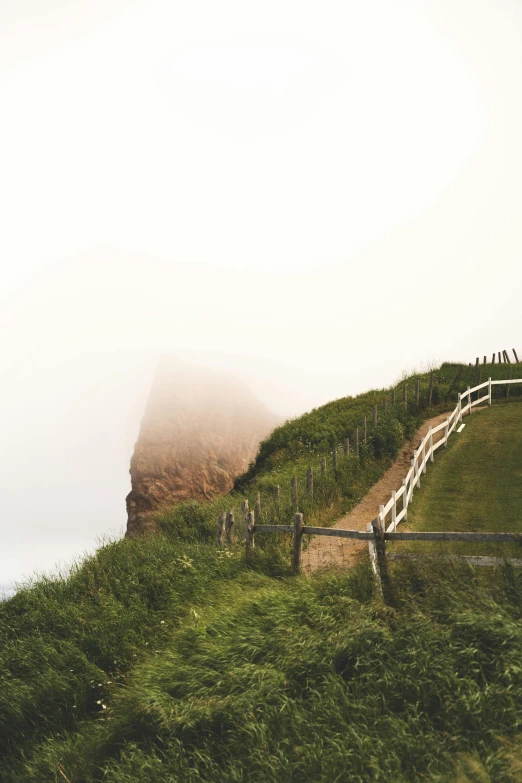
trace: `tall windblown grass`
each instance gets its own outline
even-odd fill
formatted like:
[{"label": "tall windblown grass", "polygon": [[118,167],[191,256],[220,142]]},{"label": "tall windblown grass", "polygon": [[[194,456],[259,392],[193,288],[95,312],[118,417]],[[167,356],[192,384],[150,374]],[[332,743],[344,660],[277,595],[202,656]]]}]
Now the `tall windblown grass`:
[{"label": "tall windblown grass", "polygon": [[33,746],[31,756],[4,773],[4,781],[56,781],[59,768],[72,783],[164,783],[168,781],[248,781],[268,783],[312,781],[386,781],[519,780],[520,743],[517,738],[522,726],[522,577],[506,568],[493,584],[475,579],[473,569],[452,567],[427,574],[413,563],[393,569],[398,605],[387,609],[373,599],[370,574],[364,565],[349,574],[274,580],[260,574],[243,575],[225,586],[218,600],[198,606],[169,637],[169,643],[138,665],[124,687],[114,688],[107,694],[105,714]]}]

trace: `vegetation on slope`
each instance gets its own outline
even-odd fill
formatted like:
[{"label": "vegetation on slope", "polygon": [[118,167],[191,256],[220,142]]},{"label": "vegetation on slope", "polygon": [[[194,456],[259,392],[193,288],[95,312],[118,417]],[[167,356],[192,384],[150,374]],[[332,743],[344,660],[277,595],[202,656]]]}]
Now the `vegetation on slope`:
[{"label": "vegetation on slope", "polygon": [[[482,381],[490,377],[503,380],[511,373],[516,377],[522,377],[522,365],[490,364],[478,368],[444,362],[439,369],[433,369],[432,405],[428,406],[431,371],[406,377],[392,387],[336,400],[288,422],[279,427],[261,444],[257,458],[248,471],[236,481],[235,490],[228,495],[207,503],[192,502],[178,505],[158,516],[159,527],[167,534],[196,529],[210,541],[214,536],[218,513],[231,508],[235,511],[237,535],[244,535],[244,521],[240,511],[243,500],[249,500],[250,509],[254,508],[256,493],[261,493],[261,523],[291,524],[295,510],[302,512],[307,523],[313,525],[329,525],[355,505],[390,466],[399,449],[414,433],[424,418],[454,407],[458,393],[477,382],[479,373]],[[314,473],[314,493],[311,499],[306,492],[306,473],[310,467]],[[290,483],[293,476],[297,479],[298,495],[297,504],[292,502]],[[496,402],[504,398],[507,386],[492,387]],[[359,427],[360,459],[354,457],[355,431]],[[510,389],[511,399],[520,399],[522,388],[513,385]],[[350,457],[345,459],[343,448],[346,437],[350,438]],[[366,445],[362,443],[363,423],[366,415],[368,434]],[[378,425],[373,427],[373,407],[378,407]],[[333,469],[333,447],[337,450],[337,470]],[[322,460],[327,457],[327,474],[322,474]],[[415,387],[419,380],[419,405],[415,398]],[[403,401],[405,385],[407,389],[407,403]],[[275,496],[277,485],[280,489],[278,501]]]},{"label": "vegetation on slope", "polygon": [[[428,407],[431,371],[406,377],[390,388],[370,391],[355,397],[341,398],[311,411],[276,428],[268,438],[262,442],[256,459],[248,472],[236,482],[236,486],[242,486],[266,472],[276,470],[300,456],[318,453],[322,455],[331,449],[332,443],[342,443],[347,436],[353,443],[355,427],[361,428],[364,417],[371,421],[373,407],[377,406],[384,431],[378,434],[377,453],[390,454],[393,450],[393,437],[384,424],[394,419],[399,421],[407,432],[411,432],[409,416],[416,417]],[[490,377],[494,380],[522,377],[522,364],[507,365],[491,364],[471,367],[460,364],[444,363],[433,371],[433,381],[431,391],[431,406],[454,407],[458,393],[485,381]],[[507,387],[498,386],[493,388],[493,394],[496,400],[505,396]],[[516,385],[510,389],[511,398],[522,396],[522,388]],[[415,402],[415,383],[419,381],[419,406]],[[404,405],[404,390],[407,386],[407,401]],[[385,399],[386,403],[386,415],[384,411]],[[392,406],[393,396],[396,402]]]},{"label": "vegetation on slope", "polygon": [[60,781],[60,770],[71,783],[165,783],[169,781],[243,781],[269,783],[312,781],[444,781],[459,780],[516,781],[521,755],[517,734],[522,728],[522,576],[505,569],[489,585],[476,580],[471,569],[447,569],[429,574],[414,565],[395,569],[397,609],[386,609],[372,599],[371,579],[365,566],[345,575],[275,580],[252,573],[224,586],[218,600],[191,613],[157,655],[151,655],[126,679],[126,688],[112,688],[105,698],[107,710],[95,720],[81,722],[71,731],[48,737],[24,760],[3,770],[4,783]]},{"label": "vegetation on slope", "polygon": [[[410,378],[407,406],[391,406],[390,389],[334,402],[280,428],[261,450],[259,460],[231,495],[208,504],[184,503],[161,517],[162,534],[145,541],[120,541],[103,548],[65,578],[41,580],[0,605],[0,778],[7,783],[67,780],[73,783],[185,780],[405,780],[449,780],[456,754],[466,753],[465,768],[480,770],[459,780],[515,780],[521,756],[516,737],[521,719],[520,575],[503,568],[495,580],[478,580],[470,568],[429,574],[413,565],[393,567],[399,605],[385,612],[372,598],[372,583],[365,566],[345,576],[289,577],[284,543],[260,550],[247,567],[242,546],[218,552],[214,543],[217,513],[261,491],[264,512],[286,523],[294,511],[281,481],[297,473],[302,488],[305,470],[313,463],[317,471],[313,503],[300,492],[298,503],[309,519],[324,525],[356,501],[387,467],[399,445],[423,417],[430,375],[420,377],[421,401],[417,408]],[[358,458],[339,456],[337,473],[333,472],[331,451],[325,477],[318,468],[332,436],[342,439],[382,396],[388,398],[387,411]],[[434,396],[442,407],[458,368],[447,364],[435,372]],[[282,489],[280,504],[267,504],[277,483]],[[459,383],[468,386],[465,371]]]},{"label": "vegetation on slope", "polygon": [[28,753],[35,744],[57,732],[73,730],[86,717],[94,719],[103,714],[107,695],[122,685],[129,670],[150,651],[163,649],[172,630],[190,612],[191,606],[216,589],[218,583],[235,577],[245,567],[238,556],[229,557],[208,546],[169,540],[162,535],[145,542],[125,540],[103,547],[64,579],[42,579],[30,588],[21,589],[14,597],[0,604],[0,758],[12,761]]}]

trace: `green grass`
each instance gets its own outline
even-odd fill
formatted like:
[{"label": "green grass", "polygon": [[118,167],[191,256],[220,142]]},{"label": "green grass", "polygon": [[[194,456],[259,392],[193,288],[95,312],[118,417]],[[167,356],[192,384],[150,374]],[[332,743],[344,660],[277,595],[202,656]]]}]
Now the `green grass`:
[{"label": "green grass", "polygon": [[[445,363],[433,370],[432,407],[427,406],[431,372],[413,375],[388,388],[368,391],[355,397],[345,397],[326,404],[280,426],[260,445],[258,455],[245,474],[239,477],[232,492],[211,502],[180,504],[157,516],[159,527],[168,535],[197,530],[209,540],[213,536],[219,513],[229,508],[235,509],[238,534],[245,535],[240,506],[245,498],[253,509],[257,491],[261,496],[261,523],[290,524],[296,511],[302,512],[308,525],[331,525],[341,515],[351,510],[390,466],[399,449],[413,434],[427,416],[453,409],[459,392],[478,382],[478,369],[457,364]],[[522,365],[489,364],[480,367],[481,378],[505,379],[511,371],[513,377],[522,377]],[[306,493],[306,471],[311,467],[314,472],[314,496],[311,500]],[[290,483],[293,476],[297,477],[298,491],[297,507],[291,502]],[[511,400],[522,399],[522,385],[510,387]],[[493,387],[495,400],[504,401],[506,386]],[[355,430],[359,427],[360,459],[354,457]],[[350,458],[345,459],[341,446],[348,436],[351,444]],[[368,443],[362,445],[362,425],[366,415],[368,428]],[[334,472],[332,452],[335,443],[338,453],[338,468]],[[378,407],[378,426],[374,428],[372,422],[374,405]],[[327,475],[321,474],[321,462],[327,456]],[[275,503],[274,492],[275,486],[280,486],[280,501]],[[419,380],[419,405],[415,399],[415,383]],[[407,406],[403,402],[403,386],[407,387]],[[453,383],[458,374],[461,378],[457,384]],[[393,391],[396,402],[392,406]]]},{"label": "green grass", "polygon": [[[256,459],[247,473],[236,482],[236,487],[241,487],[249,481],[269,472],[277,471],[300,456],[326,453],[331,447],[332,442],[340,443],[349,436],[353,443],[355,427],[361,427],[365,415],[370,423],[373,406],[378,406],[380,418],[383,416],[383,406],[386,398],[388,416],[399,421],[405,431],[411,431],[413,421],[427,406],[430,379],[430,372],[413,375],[388,388],[368,391],[355,397],[347,397],[332,401],[276,428],[273,432],[261,445]],[[478,368],[458,364],[444,363],[433,371],[432,406],[445,410],[454,407],[458,394],[490,377],[494,380],[503,380],[509,377],[522,378],[522,364],[494,364],[482,365]],[[499,400],[505,398],[507,386],[493,386],[493,397]],[[522,386],[514,385],[510,387],[511,399],[522,397]],[[383,451],[389,453],[390,433],[380,440],[385,443]],[[419,407],[415,404],[415,383],[419,381]],[[403,402],[404,385],[407,387],[407,407]],[[395,406],[391,405],[393,392],[395,395]],[[454,383],[456,376],[459,382]]]},{"label": "green grass", "polygon": [[414,501],[408,510],[408,523],[418,530],[445,530],[522,532],[522,405],[511,404],[491,407],[464,417],[465,429],[450,436],[447,449],[438,449],[433,465],[429,465],[426,476],[421,478],[421,489],[414,492]]},{"label": "green grass", "polygon": [[[426,476],[421,477],[421,488],[414,491],[413,502],[408,509],[408,527],[414,530],[477,532],[511,532],[522,533],[522,406],[518,403],[493,406],[464,417],[465,426],[463,430],[450,436],[447,449],[443,447],[436,452],[434,463],[428,466]],[[522,557],[522,553],[516,545],[446,543],[440,544],[408,545],[408,549],[432,552]],[[393,551],[402,551],[407,545],[401,544],[393,547]]]},{"label": "green grass", "polygon": [[171,541],[162,535],[145,542],[124,540],[105,546],[65,578],[40,580],[33,586],[22,589],[12,598],[0,604],[0,758],[15,760],[29,752],[35,743],[58,732],[71,731],[85,718],[94,719],[103,713],[106,696],[110,690],[121,686],[131,668],[149,652],[165,647],[173,626],[178,625],[204,595],[214,592],[222,582],[234,578],[245,567],[238,553],[229,555],[209,546]]},{"label": "green grass", "polygon": [[[384,608],[374,597],[371,575],[365,564],[347,574],[308,578],[290,576],[288,540],[257,536],[253,559],[245,563],[239,518],[240,501],[262,495],[262,521],[288,522],[294,512],[287,489],[291,475],[299,476],[299,506],[309,523],[328,524],[353,505],[384,472],[397,450],[425,416],[429,375],[420,376],[421,404],[415,405],[413,379],[409,379],[408,406],[390,403],[358,458],[339,456],[337,474],[333,470],[330,444],[347,436],[392,390],[381,390],[333,402],[279,428],[263,445],[258,459],[230,495],[209,503],[182,503],[159,517],[160,535],[149,539],[112,542],[62,578],[39,580],[0,605],[0,779],[4,782],[132,783],[178,781],[452,781],[521,781],[522,667],[522,574],[503,566],[490,580],[469,567],[394,563],[395,608]],[[456,529],[455,514],[475,529],[517,529],[519,501],[521,405],[495,405],[491,411],[473,414],[462,434],[453,435],[446,453],[439,452],[410,508],[409,524],[421,526],[435,508],[445,517],[427,529]],[[217,513],[233,506],[238,516],[238,545],[231,550],[217,551],[214,542]],[[477,521],[471,504],[453,492],[440,504],[435,487],[443,481],[442,470],[453,488],[459,471],[469,494],[486,492],[484,518]],[[433,413],[453,407],[456,391],[448,392],[459,366],[445,364],[435,372]],[[305,471],[311,465],[315,470],[314,501],[303,493]],[[496,365],[483,373],[504,378],[509,368]],[[328,447],[328,472],[322,477],[319,465]],[[464,368],[458,388],[475,383]],[[272,497],[275,484],[282,485],[279,506]],[[493,513],[502,523],[493,528],[488,523]],[[510,430],[509,445],[497,441]]]},{"label": "green grass", "polygon": [[6,783],[63,780],[62,772],[71,783],[164,783],[172,781],[238,781],[255,783],[369,781],[516,781],[521,757],[522,701],[522,576],[504,568],[501,579],[487,586],[475,579],[472,569],[446,568],[427,577],[416,564],[396,568],[397,608],[386,608],[372,598],[372,581],[366,566],[344,575],[274,580],[258,574],[244,574],[226,585],[210,600],[195,608],[171,634],[163,649],[137,665],[122,687],[109,689],[104,699],[108,709],[95,720],[85,720],[71,731],[51,734],[15,765],[7,762],[2,779]]}]

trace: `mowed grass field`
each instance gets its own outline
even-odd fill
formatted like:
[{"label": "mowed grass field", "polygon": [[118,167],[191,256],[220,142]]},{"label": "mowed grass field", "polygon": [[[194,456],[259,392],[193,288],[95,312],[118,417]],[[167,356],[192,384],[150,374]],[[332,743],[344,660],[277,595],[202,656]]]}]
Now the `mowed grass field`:
[{"label": "mowed grass field", "polygon": [[499,531],[522,532],[522,404],[516,403],[484,409],[464,418],[465,427],[461,433],[455,433],[450,437],[447,450],[441,449],[435,454],[435,462],[428,467],[426,476],[422,477],[420,490],[415,490],[412,503],[408,510],[408,525],[419,530]]},{"label": "mowed grass field", "polygon": [[[407,529],[425,531],[522,532],[522,404],[517,403],[499,404],[464,417],[465,429],[451,435],[447,449],[441,448],[435,453],[435,462],[428,466],[426,476],[421,477],[421,488],[414,491],[413,500],[408,509]],[[458,552],[464,554],[485,554],[522,557],[522,552],[515,546],[474,544],[437,544],[423,544],[422,549],[440,552]],[[422,545],[415,544],[407,549],[418,549]]]}]

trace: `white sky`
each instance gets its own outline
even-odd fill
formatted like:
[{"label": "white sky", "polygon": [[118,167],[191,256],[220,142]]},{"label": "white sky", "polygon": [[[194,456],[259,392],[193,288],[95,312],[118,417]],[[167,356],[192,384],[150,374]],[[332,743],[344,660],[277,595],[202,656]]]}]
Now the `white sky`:
[{"label": "white sky", "polygon": [[91,547],[96,536],[123,530],[129,461],[154,363],[164,351],[241,376],[275,411],[289,416],[336,397],[392,382],[403,369],[445,359],[468,360],[519,344],[522,225],[522,5],[511,0],[365,0],[222,2],[3,0],[0,4],[0,302],[2,407],[0,585]]}]

